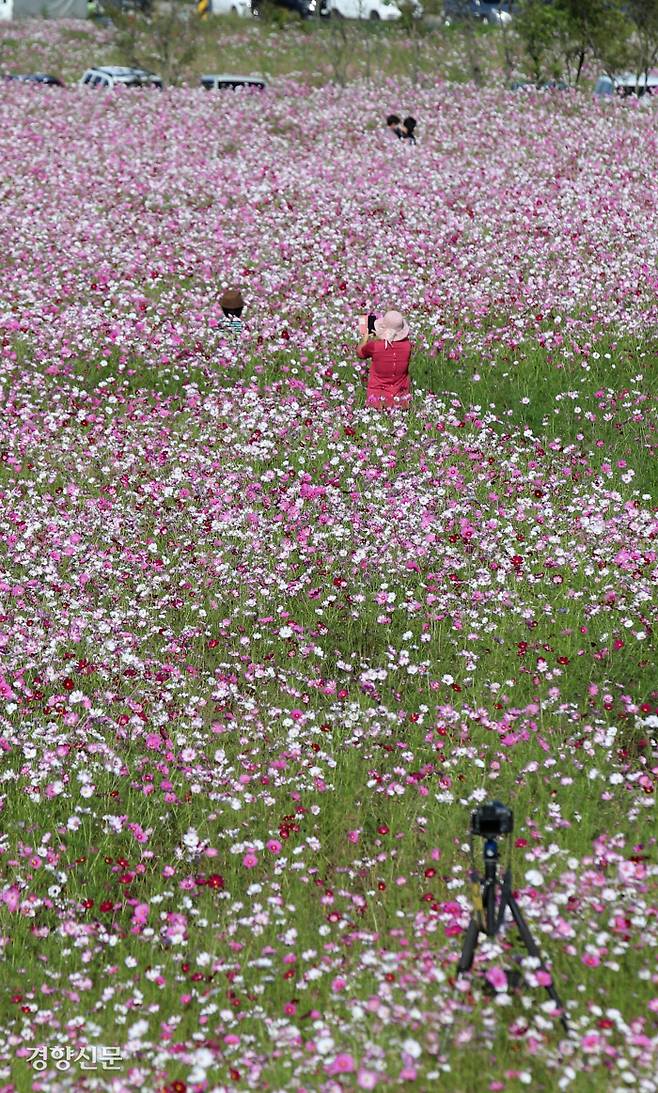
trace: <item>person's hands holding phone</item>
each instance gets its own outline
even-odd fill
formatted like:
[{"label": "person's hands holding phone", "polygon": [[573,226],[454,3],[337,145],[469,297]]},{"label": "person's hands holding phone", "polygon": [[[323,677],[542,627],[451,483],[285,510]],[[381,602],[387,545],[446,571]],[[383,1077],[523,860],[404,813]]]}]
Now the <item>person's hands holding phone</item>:
[{"label": "person's hands holding phone", "polygon": [[363,347],[368,342],[370,335],[368,325],[368,316],[360,316],[358,323],[359,334],[360,334],[359,348]]}]

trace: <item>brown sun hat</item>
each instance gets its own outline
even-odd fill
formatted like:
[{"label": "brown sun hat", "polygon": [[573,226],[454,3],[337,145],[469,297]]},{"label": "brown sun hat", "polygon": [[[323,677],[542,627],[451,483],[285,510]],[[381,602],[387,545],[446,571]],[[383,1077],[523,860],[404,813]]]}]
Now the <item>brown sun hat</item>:
[{"label": "brown sun hat", "polygon": [[240,290],[234,289],[225,289],[220,300],[220,306],[225,308],[234,309],[244,307],[244,301]]}]

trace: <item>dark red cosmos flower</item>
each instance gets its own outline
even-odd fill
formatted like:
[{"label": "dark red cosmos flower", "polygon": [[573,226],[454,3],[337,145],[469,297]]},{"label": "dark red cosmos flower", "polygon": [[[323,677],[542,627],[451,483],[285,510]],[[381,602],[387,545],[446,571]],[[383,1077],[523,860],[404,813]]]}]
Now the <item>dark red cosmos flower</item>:
[{"label": "dark red cosmos flower", "polygon": [[114,907],[114,903],[109,900],[105,900],[100,905],[100,912],[107,913],[113,911]]},{"label": "dark red cosmos flower", "polygon": [[73,680],[69,676],[63,680],[63,686],[64,690],[69,691],[69,692],[73,690],[75,685]]},{"label": "dark red cosmos flower", "polygon": [[556,659],[558,659],[558,663],[562,665],[567,665],[571,662],[570,661],[569,657],[565,656],[561,656]]},{"label": "dark red cosmos flower", "polygon": [[217,874],[211,874],[207,879],[206,886],[214,890],[222,890],[224,887],[224,879],[221,875]]},{"label": "dark red cosmos flower", "polygon": [[381,824],[377,829],[378,833],[381,835],[386,835],[389,833],[389,829],[387,825],[385,824]]}]

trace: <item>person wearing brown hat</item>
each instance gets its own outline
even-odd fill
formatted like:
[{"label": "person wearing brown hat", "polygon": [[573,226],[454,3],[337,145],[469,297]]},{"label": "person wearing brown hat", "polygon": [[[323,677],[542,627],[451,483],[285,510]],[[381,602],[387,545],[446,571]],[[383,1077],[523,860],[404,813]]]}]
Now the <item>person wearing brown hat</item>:
[{"label": "person wearing brown hat", "polygon": [[220,304],[224,317],[222,326],[234,332],[239,332],[242,326],[241,316],[244,306],[244,301],[241,292],[235,289],[225,289],[220,299]]}]

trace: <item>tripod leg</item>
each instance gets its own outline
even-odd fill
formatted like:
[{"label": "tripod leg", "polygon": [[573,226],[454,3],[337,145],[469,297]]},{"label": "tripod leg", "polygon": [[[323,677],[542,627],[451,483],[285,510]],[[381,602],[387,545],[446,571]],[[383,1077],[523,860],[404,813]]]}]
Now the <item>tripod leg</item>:
[{"label": "tripod leg", "polygon": [[497,931],[496,894],[496,875],[494,870],[492,877],[486,880],[483,898],[485,913],[486,933],[488,937],[494,937]]},{"label": "tripod leg", "polygon": [[497,920],[496,918],[494,934],[498,934],[504,922],[506,906],[508,905],[508,898],[511,894],[511,870],[508,868],[504,873],[502,885]]},{"label": "tripod leg", "polygon": [[456,972],[460,974],[467,972],[471,969],[476,949],[479,931],[479,925],[476,918],[472,916],[465,937],[461,955]]},{"label": "tripod leg", "polygon": [[[542,970],[546,970],[539,950],[522,915],[521,911],[511,892],[507,891],[505,898],[524,944],[530,956],[538,959]],[[552,983],[545,988],[548,994],[562,1013],[560,1019],[564,1028],[568,1033],[568,1025],[563,1004]]]}]

